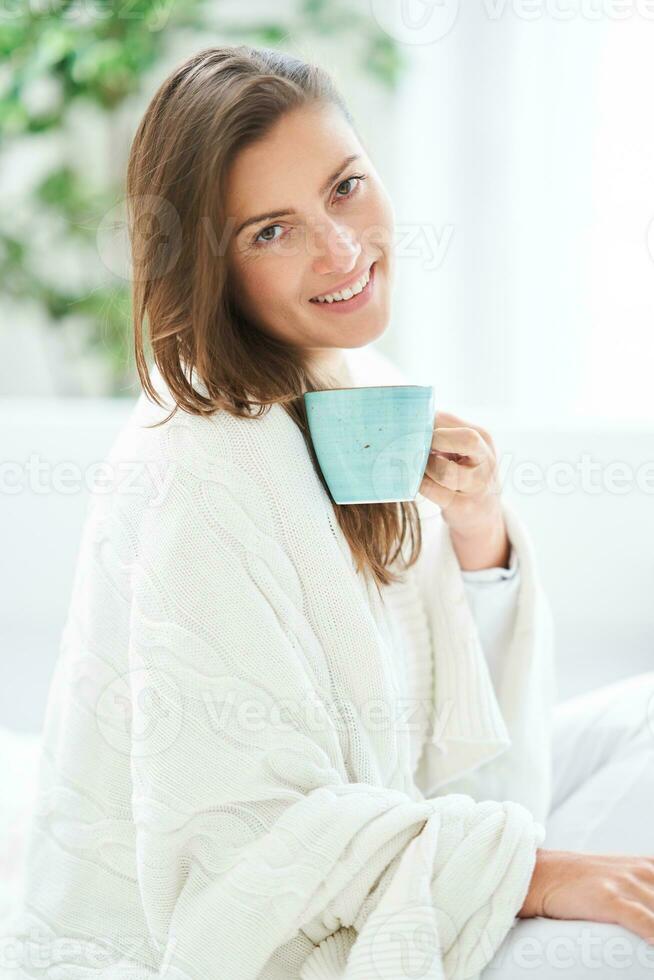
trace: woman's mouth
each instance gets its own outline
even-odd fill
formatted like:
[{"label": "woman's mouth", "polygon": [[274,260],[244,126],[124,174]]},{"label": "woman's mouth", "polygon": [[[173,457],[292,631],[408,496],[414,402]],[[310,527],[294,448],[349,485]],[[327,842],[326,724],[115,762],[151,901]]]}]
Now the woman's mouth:
[{"label": "woman's mouth", "polygon": [[367,274],[367,283],[360,289],[361,279],[357,285],[361,291],[348,296],[351,290],[345,290],[341,293],[331,294],[329,299],[320,299],[314,298],[309,301],[316,307],[326,312],[337,313],[355,312],[367,303],[371,297],[373,291],[375,276],[376,260],[371,266]]}]

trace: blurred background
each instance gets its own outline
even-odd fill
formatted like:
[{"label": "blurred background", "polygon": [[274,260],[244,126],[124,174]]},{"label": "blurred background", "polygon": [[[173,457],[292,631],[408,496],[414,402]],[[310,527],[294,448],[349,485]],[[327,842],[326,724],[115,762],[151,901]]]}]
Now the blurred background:
[{"label": "blurred background", "polygon": [[560,698],[654,665],[654,303],[654,130],[650,102],[654,86],[654,3],[644,0],[472,0],[465,5],[439,0],[277,0],[276,4],[221,0],[12,0],[0,10],[0,527],[4,557],[0,573],[0,726],[14,754],[5,754],[3,781],[29,779],[29,744],[36,744],[65,618],[88,494],[84,478],[106,453],[140,391],[133,365],[123,181],[131,136],[156,87],[178,61],[211,44],[247,42],[282,48],[328,67],[346,98],[395,206],[397,271],[392,322],[378,344],[414,381],[435,385],[437,406],[491,429],[498,451],[504,490],[531,529],[555,620]]}]

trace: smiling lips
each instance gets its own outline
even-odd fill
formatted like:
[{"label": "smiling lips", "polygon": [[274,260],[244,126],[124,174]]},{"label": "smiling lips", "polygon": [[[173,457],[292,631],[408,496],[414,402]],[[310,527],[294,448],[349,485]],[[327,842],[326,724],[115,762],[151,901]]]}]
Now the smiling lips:
[{"label": "smiling lips", "polygon": [[367,303],[372,293],[375,276],[376,261],[372,263],[369,269],[353,281],[352,285],[339,292],[335,292],[312,298],[310,302],[324,311],[335,312],[351,312],[356,310]]}]

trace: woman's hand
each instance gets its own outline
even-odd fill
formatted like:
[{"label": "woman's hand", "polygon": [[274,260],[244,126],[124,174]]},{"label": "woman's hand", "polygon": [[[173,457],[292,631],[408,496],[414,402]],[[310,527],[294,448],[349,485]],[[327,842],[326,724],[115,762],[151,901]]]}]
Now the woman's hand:
[{"label": "woman's hand", "polygon": [[467,422],[449,413],[438,411],[436,415],[430,454],[425,473],[419,488],[420,493],[438,505],[450,530],[453,543],[462,567],[468,569],[507,565],[510,547],[502,512],[496,455],[493,440],[485,429]]},{"label": "woman's hand", "polygon": [[617,923],[654,944],[654,857],[623,854],[592,854],[537,848],[536,863],[527,896],[518,916],[522,918],[537,916],[552,918]]}]

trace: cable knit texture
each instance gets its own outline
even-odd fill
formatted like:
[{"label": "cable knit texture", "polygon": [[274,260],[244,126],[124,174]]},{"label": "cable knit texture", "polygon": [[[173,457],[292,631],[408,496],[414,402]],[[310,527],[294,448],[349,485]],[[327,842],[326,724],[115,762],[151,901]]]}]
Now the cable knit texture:
[{"label": "cable knit texture", "polygon": [[[180,412],[157,430],[142,427],[168,414],[142,394],[107,458],[114,482],[101,481],[89,504],[59,658],[49,694],[21,905],[3,932],[0,976],[10,978],[134,980],[387,980],[477,977],[505,938],[526,895],[550,802],[549,722],[553,696],[551,620],[526,529],[512,507],[502,504],[522,572],[518,607],[501,688],[495,693],[466,597],[462,574],[438,508],[419,496],[424,542],[420,562],[397,584],[378,592],[357,569],[298,429],[278,405],[260,419],[235,419],[223,412],[202,420]],[[376,351],[355,352],[351,360],[356,383],[402,383],[403,377]]]}]

